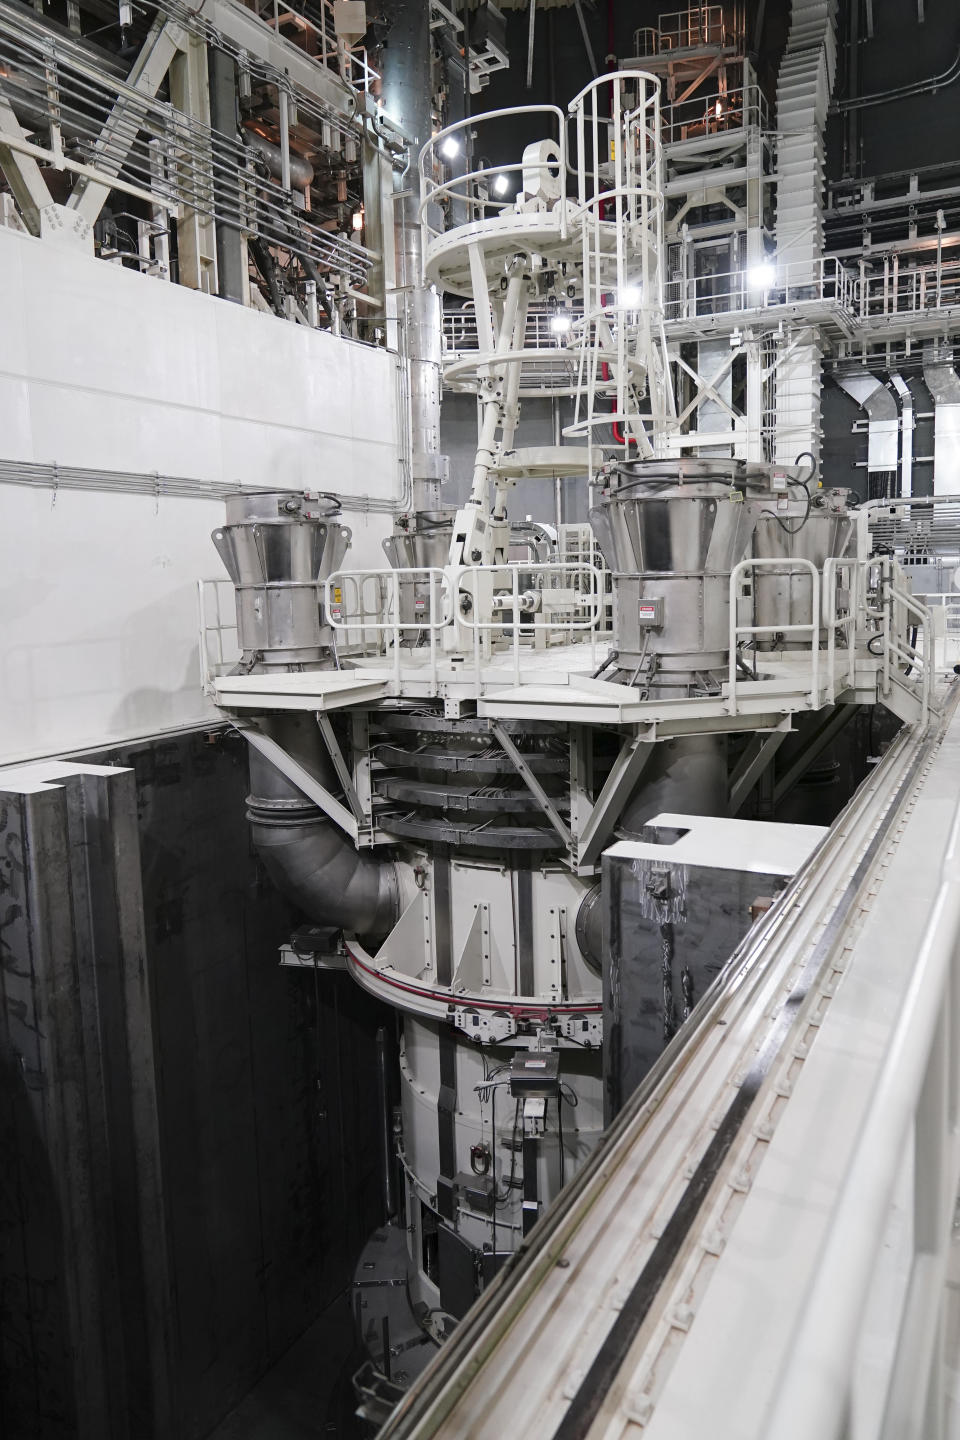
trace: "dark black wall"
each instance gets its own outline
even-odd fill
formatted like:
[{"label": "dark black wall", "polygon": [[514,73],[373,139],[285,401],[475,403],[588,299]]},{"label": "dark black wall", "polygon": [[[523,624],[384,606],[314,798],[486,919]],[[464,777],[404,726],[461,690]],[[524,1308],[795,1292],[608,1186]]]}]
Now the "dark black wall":
[{"label": "dark black wall", "polygon": [[204,1436],[349,1281],[355,1257],[372,1228],[382,1220],[377,1176],[375,1031],[383,1013],[348,977],[279,968],[278,949],[298,919],[267,879],[251,851],[244,811],[248,787],[246,745],[235,733],[223,729],[111,752],[104,762],[132,765],[137,775],[148,948],[152,972],[164,1173],[177,1318],[179,1411],[182,1437]]},{"label": "dark black wall", "polygon": [[[156,1440],[200,1440],[349,1283],[354,1262],[370,1231],[383,1220],[377,1167],[375,1031],[389,1017],[345,975],[280,968],[277,953],[298,919],[265,878],[250,848],[243,810],[248,786],[245,744],[223,728],[119,747],[84,760],[132,767],[135,774],[145,956],[150,994],[170,1324],[170,1424]],[[0,1430],[4,1440],[103,1434],[77,1427],[71,1412],[69,1359],[44,1353],[34,1368],[59,1378],[63,1395],[38,1395],[32,1418],[23,1407]],[[36,1210],[28,1219],[47,1233],[48,1285],[58,1286],[56,1186],[46,1185],[49,1214]],[[0,1237],[26,1223],[16,1191],[0,1184]],[[3,1286],[0,1317],[6,1326],[16,1306],[30,1308],[31,1296]],[[15,1160],[41,1176],[51,1158],[38,1138],[36,1154]],[[70,1349],[62,1330],[34,1336],[37,1347]],[[121,1219],[137,1202],[129,1193],[114,1193],[112,1203]],[[8,1055],[3,1074],[16,1083],[16,1056]],[[315,1358],[319,1369],[333,1363],[326,1351]]]}]

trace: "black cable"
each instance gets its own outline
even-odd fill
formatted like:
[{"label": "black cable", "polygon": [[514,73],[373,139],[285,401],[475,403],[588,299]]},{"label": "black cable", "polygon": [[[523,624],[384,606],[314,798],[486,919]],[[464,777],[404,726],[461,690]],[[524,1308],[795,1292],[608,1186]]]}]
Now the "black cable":
[{"label": "black cable", "polygon": [[[914,625],[908,632],[908,639],[911,650],[916,652],[916,647],[918,635],[918,626]],[[904,674],[905,678],[911,674],[914,667],[912,662],[907,665]]]},{"label": "black cable", "polygon": [[564,1141],[562,1111],[563,1099],[562,1090],[558,1090],[557,1102],[558,1116],[559,1165],[560,1183],[561,1190],[564,1186],[565,1182],[564,1149]]},{"label": "black cable", "polygon": [[269,291],[272,307],[279,318],[285,318],[283,299],[279,284],[277,268],[269,251],[259,238],[248,237],[248,250]]},{"label": "black cable", "polygon": [[[495,1117],[495,1086],[491,1093],[492,1158],[493,1198],[492,1221],[492,1234],[493,1276],[496,1277],[496,1211],[497,1207],[496,1184],[496,1140]],[[484,1058],[484,1067],[486,1070],[486,1062]]]}]

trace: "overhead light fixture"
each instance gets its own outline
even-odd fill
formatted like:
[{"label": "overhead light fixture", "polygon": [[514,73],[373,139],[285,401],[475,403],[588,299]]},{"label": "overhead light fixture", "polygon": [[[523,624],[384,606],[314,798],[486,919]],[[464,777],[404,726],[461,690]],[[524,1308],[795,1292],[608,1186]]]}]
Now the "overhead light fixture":
[{"label": "overhead light fixture", "polygon": [[568,332],[571,328],[572,322],[571,317],[568,312],[561,310],[556,313],[552,318],[550,323],[552,331],[559,334]]},{"label": "overhead light fixture", "polygon": [[460,153],[461,147],[458,141],[452,136],[447,136],[440,147],[441,153],[445,158],[453,159]]},{"label": "overhead light fixture", "polygon": [[507,192],[509,188],[509,181],[506,175],[501,174],[496,176],[493,186],[494,193],[499,196],[504,196]]},{"label": "overhead light fixture", "polygon": [[361,209],[353,213],[352,218],[352,228],[354,232],[358,232],[362,231],[364,223],[364,211]]},{"label": "overhead light fixture", "polygon": [[620,291],[618,297],[618,303],[620,308],[635,308],[639,305],[641,298],[641,286],[634,284],[627,284]]},{"label": "overhead light fixture", "polygon": [[717,119],[721,118],[723,114],[723,107],[721,99],[717,99],[715,108],[715,112]]},{"label": "overhead light fixture", "polygon": [[768,289],[775,284],[776,276],[776,270],[774,264],[769,261],[763,261],[750,267],[747,273],[748,284],[750,289]]}]

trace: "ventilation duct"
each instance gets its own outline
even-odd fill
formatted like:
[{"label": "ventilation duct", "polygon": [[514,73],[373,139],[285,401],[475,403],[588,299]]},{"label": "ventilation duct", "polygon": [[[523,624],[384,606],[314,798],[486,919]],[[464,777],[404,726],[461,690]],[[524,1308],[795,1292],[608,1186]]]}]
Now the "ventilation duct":
[{"label": "ventilation duct", "polygon": [[899,421],[896,400],[880,379],[866,370],[858,370],[836,375],[837,384],[855,400],[868,416],[868,445],[867,466],[868,476],[880,473],[896,475],[898,467],[898,439]]},{"label": "ventilation duct", "polygon": [[934,494],[954,494],[960,489],[960,381],[953,367],[953,350],[930,347],[924,351],[923,371],[924,379],[935,403],[934,469],[933,488]]},{"label": "ventilation duct", "polygon": [[910,388],[899,373],[891,373],[890,380],[900,398],[902,420],[901,425],[902,442],[901,449],[901,481],[900,490],[901,496],[908,497],[912,495],[913,441],[914,424],[913,401]]}]

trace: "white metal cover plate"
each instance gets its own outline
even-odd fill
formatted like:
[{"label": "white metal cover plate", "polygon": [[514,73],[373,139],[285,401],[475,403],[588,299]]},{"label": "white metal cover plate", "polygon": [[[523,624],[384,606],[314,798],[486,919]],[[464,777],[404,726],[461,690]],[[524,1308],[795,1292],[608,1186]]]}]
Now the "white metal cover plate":
[{"label": "white metal cover plate", "polygon": [[217,704],[230,708],[265,708],[326,710],[380,698],[387,690],[389,681],[358,672],[320,671],[219,677],[214,681]]},{"label": "white metal cover plate", "polygon": [[825,827],[668,813],[661,813],[647,821],[646,825],[685,832],[676,841],[664,843],[620,841],[603,852],[612,858],[649,860],[698,867],[792,876],[810,856],[827,833]]}]

